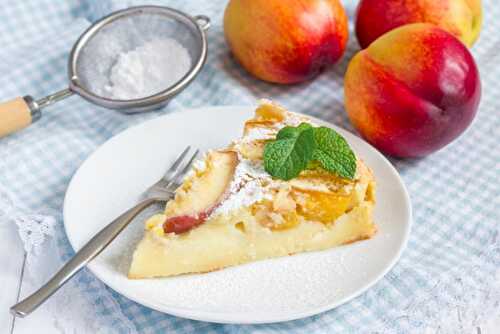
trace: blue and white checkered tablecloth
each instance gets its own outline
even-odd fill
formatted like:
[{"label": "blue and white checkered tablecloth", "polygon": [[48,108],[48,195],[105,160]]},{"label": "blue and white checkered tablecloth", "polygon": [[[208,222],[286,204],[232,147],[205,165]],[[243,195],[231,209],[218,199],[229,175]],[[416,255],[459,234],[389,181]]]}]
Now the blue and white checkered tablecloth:
[{"label": "blue and white checkered tablecloth", "polygon": [[[500,311],[500,292],[498,288],[500,261],[500,28],[500,6],[493,0],[485,0],[485,21],[480,40],[472,50],[480,68],[483,85],[483,95],[478,116],[466,134],[441,151],[422,160],[392,160],[409,189],[414,210],[414,225],[408,246],[397,265],[377,285],[361,296],[338,308],[310,318],[278,324],[249,326],[211,324],[177,318],[148,309],[110,290],[87,271],[80,272],[71,288],[90,306],[88,317],[98,323],[100,332],[180,333],[400,333],[419,332],[429,326],[454,333]],[[313,115],[352,130],[342,106],[343,75],[349,60],[358,48],[353,33],[344,59],[312,82],[287,87],[267,84],[252,78],[233,61],[223,40],[222,15],[227,0],[166,0],[147,2],[174,7],[191,13],[211,16],[213,24],[208,34],[209,46],[208,62],[199,77],[165,109],[147,114],[128,116],[93,105],[76,96],[45,110],[42,120],[20,133],[0,140],[0,200],[17,208],[16,213],[0,213],[1,220],[31,220],[49,216],[54,216],[58,252],[63,260],[72,255],[72,250],[63,232],[61,214],[64,193],[72,175],[87,156],[111,136],[146,119],[192,107],[254,103],[256,98],[269,97],[296,111]],[[40,97],[67,86],[66,65],[69,50],[81,32],[93,21],[113,10],[143,3],[139,1],[93,0],[54,1],[48,0],[4,0],[0,6],[0,100],[27,94]],[[351,17],[356,1],[344,1]],[[39,257],[50,256],[42,252]]]}]

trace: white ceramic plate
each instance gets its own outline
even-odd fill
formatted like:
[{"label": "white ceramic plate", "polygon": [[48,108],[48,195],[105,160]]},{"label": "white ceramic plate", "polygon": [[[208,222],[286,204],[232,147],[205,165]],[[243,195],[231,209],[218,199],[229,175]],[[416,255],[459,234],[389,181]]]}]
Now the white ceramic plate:
[{"label": "white ceramic plate", "polygon": [[[378,185],[375,218],[379,231],[373,239],[329,250],[252,263],[205,274],[188,275],[163,279],[129,280],[126,276],[132,252],[143,233],[142,221],[133,222],[99,257],[87,266],[97,277],[114,290],[141,304],[172,315],[199,320],[224,323],[264,323],[284,321],[310,316],[333,308],[359,295],[378,281],[395,264],[407,242],[411,221],[411,209],[408,194],[397,172],[383,156],[361,139],[333,125],[317,120],[321,124],[335,128],[346,138],[356,152],[373,169]],[[138,201],[142,191],[159,178],[177,155],[189,144],[204,150],[226,146],[233,139],[241,134],[243,122],[253,114],[254,107],[212,107],[184,111],[160,117],[129,129],[110,139],[88,158],[73,177],[66,194],[64,205],[64,223],[69,240],[75,250],[79,249],[99,230],[114,218]]]}]

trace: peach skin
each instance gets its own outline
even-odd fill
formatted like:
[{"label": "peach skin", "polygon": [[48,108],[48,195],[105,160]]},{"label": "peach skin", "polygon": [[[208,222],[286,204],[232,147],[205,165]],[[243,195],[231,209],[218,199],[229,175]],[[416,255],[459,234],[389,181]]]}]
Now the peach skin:
[{"label": "peach skin", "polygon": [[445,146],[459,136],[471,123],[476,113],[480,99],[481,89],[479,74],[474,60],[469,51],[457,38],[436,26],[429,24],[418,23],[402,26],[387,33],[371,44],[368,48],[357,53],[351,61],[346,72],[344,85],[345,105],[349,118],[364,138],[385,153],[399,157],[423,157]]},{"label": "peach skin", "polygon": [[224,31],[227,42],[234,56],[246,70],[258,78],[269,82],[287,84],[302,82],[315,76],[328,66],[337,62],[344,52],[348,38],[347,17],[344,9],[338,0],[296,0],[292,1],[274,0],[230,0],[225,11],[224,20]]},{"label": "peach skin", "polygon": [[365,48],[383,34],[395,28],[406,24],[415,23],[432,23],[453,34],[469,47],[477,40],[481,29],[482,21],[482,11],[481,0],[407,0],[403,1],[399,0],[361,0],[357,9],[355,30],[360,46]]}]

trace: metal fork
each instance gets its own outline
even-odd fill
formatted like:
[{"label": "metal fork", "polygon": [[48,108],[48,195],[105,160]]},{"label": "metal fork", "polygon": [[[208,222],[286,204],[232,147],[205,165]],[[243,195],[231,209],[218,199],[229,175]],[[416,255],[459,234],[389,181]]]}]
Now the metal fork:
[{"label": "metal fork", "polygon": [[153,204],[160,202],[165,202],[173,197],[173,192],[189,169],[194,160],[200,151],[198,149],[192,154],[187,163],[182,164],[191,149],[189,145],[170,167],[162,178],[154,184],[145,192],[144,200],[125,212],[105,227],[99,232],[78,251],[73,258],[69,261],[42,287],[22,301],[11,307],[10,311],[14,316],[25,317],[35,310],[79,271],[104,250],[129,223],[142,211]]}]

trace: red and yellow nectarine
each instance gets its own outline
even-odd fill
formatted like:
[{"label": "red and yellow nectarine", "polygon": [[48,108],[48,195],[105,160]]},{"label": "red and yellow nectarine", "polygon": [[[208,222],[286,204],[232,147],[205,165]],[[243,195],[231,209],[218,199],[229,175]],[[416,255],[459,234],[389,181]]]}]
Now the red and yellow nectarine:
[{"label": "red and yellow nectarine", "polygon": [[230,0],[225,11],[224,20],[224,30],[226,39],[235,57],[247,71],[259,78],[270,82],[287,84],[301,82],[312,78],[328,66],[338,61],[344,52],[348,36],[347,17],[344,9],[339,0],[296,0],[292,1],[274,0]]},{"label": "red and yellow nectarine", "polygon": [[357,53],[350,62],[346,73],[344,85],[346,111],[353,124],[368,141],[384,152],[398,157],[422,157],[443,147],[460,135],[473,120],[480,100],[480,82],[478,70],[470,52],[457,38],[434,25],[418,23],[403,26],[390,31],[379,38],[366,49]]},{"label": "red and yellow nectarine", "polygon": [[356,32],[357,38],[362,48],[366,48],[371,43],[386,32],[403,25],[413,23],[432,23],[453,34],[468,46],[472,45],[478,37],[480,32],[482,21],[482,17],[481,0],[407,0],[403,1],[399,0],[361,0],[358,6],[356,17]]}]

